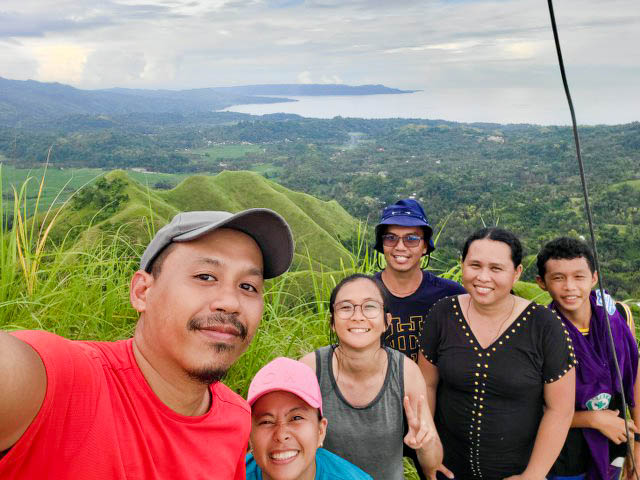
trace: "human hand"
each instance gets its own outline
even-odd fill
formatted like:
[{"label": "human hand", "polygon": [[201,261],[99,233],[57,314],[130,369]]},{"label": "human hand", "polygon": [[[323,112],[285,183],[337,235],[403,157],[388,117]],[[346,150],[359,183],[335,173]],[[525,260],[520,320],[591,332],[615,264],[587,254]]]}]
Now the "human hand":
[{"label": "human hand", "polygon": [[404,438],[404,443],[408,446],[417,450],[437,437],[436,431],[426,406],[426,401],[424,395],[420,395],[418,400],[416,410],[412,407],[409,396],[405,395],[403,403],[408,425],[408,432]]},{"label": "human hand", "polygon": [[635,461],[636,469],[640,475],[640,445],[639,441],[634,443],[633,453],[630,452],[627,456],[622,474],[622,480],[636,480],[636,474],[634,470],[631,455],[633,455],[633,460]]},{"label": "human hand", "polygon": [[[616,444],[619,444],[626,441],[625,423],[625,419],[619,417],[619,410],[611,410],[607,409],[594,411],[595,426],[603,435]],[[640,432],[632,420],[626,420],[630,433],[640,433]]]},{"label": "human hand", "polygon": [[447,467],[442,464],[439,464],[438,466],[432,469],[431,468],[428,472],[424,472],[429,480],[436,480],[436,475],[438,471],[444,474],[447,478],[451,479],[455,479],[454,473],[450,471]]}]

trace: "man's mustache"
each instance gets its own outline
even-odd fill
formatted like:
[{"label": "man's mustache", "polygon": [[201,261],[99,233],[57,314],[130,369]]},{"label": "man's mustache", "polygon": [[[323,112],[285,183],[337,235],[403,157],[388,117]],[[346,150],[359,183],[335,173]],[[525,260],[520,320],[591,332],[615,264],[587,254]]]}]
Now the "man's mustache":
[{"label": "man's mustache", "polygon": [[237,330],[238,336],[244,341],[247,337],[247,329],[245,325],[238,320],[238,315],[233,313],[232,314],[221,312],[215,312],[208,315],[200,315],[192,317],[188,322],[187,327],[190,330],[200,330],[214,327],[217,325],[231,325]]}]

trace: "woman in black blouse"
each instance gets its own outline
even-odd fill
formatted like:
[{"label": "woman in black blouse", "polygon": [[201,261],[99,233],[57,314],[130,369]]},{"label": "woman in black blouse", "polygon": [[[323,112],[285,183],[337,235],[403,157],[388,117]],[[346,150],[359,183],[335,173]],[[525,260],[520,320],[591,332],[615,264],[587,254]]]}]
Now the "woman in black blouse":
[{"label": "woman in black blouse", "polygon": [[546,308],[511,294],[511,289],[522,273],[522,248],[517,238],[509,232],[496,228],[487,228],[474,233],[465,243],[462,254],[462,283],[469,293],[443,299],[430,310],[421,339],[422,355],[419,362],[427,383],[429,407],[435,414],[435,421],[444,447],[444,459],[441,471],[452,478],[488,480],[510,478],[543,480],[558,455],[568,431],[573,413],[575,389],[574,355],[568,334],[558,316]]}]

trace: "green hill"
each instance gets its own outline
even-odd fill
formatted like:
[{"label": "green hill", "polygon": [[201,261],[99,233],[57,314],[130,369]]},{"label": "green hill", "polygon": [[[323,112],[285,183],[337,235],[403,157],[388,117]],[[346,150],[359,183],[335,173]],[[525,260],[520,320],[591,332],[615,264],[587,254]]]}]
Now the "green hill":
[{"label": "green hill", "polygon": [[124,233],[134,244],[146,245],[153,231],[161,227],[180,211],[193,210],[224,210],[233,212],[258,207],[270,208],[283,216],[292,228],[296,245],[294,269],[334,270],[340,269],[342,264],[350,264],[351,256],[341,243],[350,240],[357,230],[357,221],[352,217],[335,201],[325,202],[306,194],[291,191],[251,172],[223,172],[215,176],[195,176],[187,178],[172,190],[160,190],[150,189],[129,177],[125,171],[113,171],[103,178],[79,191],[68,206],[62,210],[51,234],[52,239],[59,243],[65,238],[76,242],[80,246],[85,242],[93,242],[104,231]]}]

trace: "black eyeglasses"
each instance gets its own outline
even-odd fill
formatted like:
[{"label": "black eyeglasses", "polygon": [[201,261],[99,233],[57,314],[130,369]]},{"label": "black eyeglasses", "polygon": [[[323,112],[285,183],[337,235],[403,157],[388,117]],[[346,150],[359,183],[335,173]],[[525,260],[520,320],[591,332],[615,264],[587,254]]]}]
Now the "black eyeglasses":
[{"label": "black eyeglasses", "polygon": [[389,247],[395,247],[402,238],[404,246],[410,248],[418,246],[423,239],[420,235],[411,234],[400,236],[390,233],[388,234],[383,234],[382,239],[383,245]]},{"label": "black eyeglasses", "polygon": [[345,301],[335,304],[334,311],[337,316],[342,319],[349,319],[355,314],[356,307],[360,307],[363,315],[367,318],[372,319],[377,317],[383,311],[383,307],[381,303],[375,300],[369,300],[361,304],[355,304]]}]

